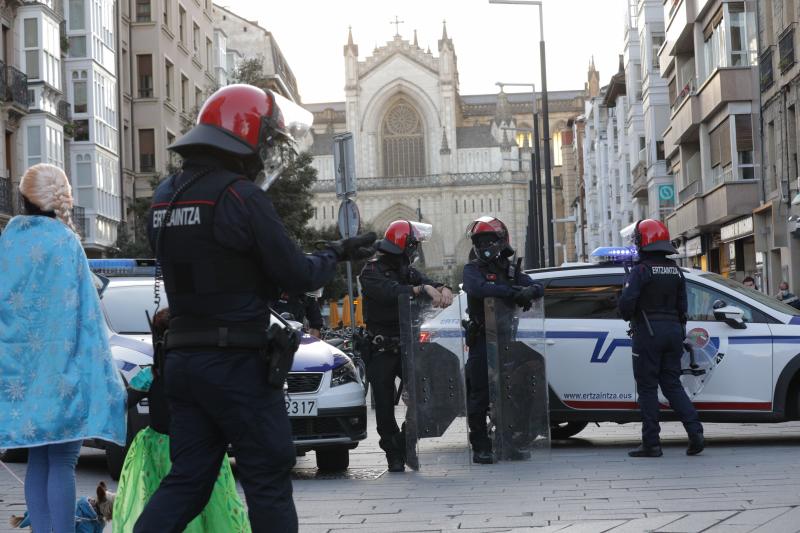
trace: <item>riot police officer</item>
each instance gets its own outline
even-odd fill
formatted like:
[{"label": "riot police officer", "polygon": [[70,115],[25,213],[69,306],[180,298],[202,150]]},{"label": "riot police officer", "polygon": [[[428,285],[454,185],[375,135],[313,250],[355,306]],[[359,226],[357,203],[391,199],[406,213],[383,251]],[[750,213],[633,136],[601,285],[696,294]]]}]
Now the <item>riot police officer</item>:
[{"label": "riot police officer", "polygon": [[396,220],[389,225],[382,240],[378,244],[378,255],[365,265],[359,277],[364,299],[364,316],[367,332],[373,340],[367,365],[367,378],[373,389],[379,445],[385,451],[389,472],[402,472],[405,468],[405,436],[398,426],[394,414],[396,399],[395,379],[402,376],[402,363],[400,349],[400,321],[397,297],[404,293],[413,298],[430,299],[435,307],[447,307],[452,303],[453,295],[450,289],[441,283],[431,280],[412,266],[419,253],[420,244],[429,237],[432,229],[431,225],[405,220]]},{"label": "riot police officer", "polygon": [[322,315],[319,303],[316,296],[308,293],[298,294],[291,294],[287,291],[281,291],[280,296],[273,306],[273,310],[277,313],[282,314],[287,313],[291,316],[293,320],[305,325],[307,319],[309,335],[319,338],[323,323]]},{"label": "riot police officer", "polygon": [[664,223],[648,219],[637,222],[633,235],[638,254],[638,261],[627,276],[619,303],[619,309],[623,318],[631,322],[633,367],[642,418],[642,445],[628,454],[632,457],[661,457],[658,386],[673,409],[679,416],[689,437],[688,455],[698,455],[704,448],[703,428],[696,411],[680,382],[681,362],[687,317],[687,304],[686,283],[681,268],[666,256],[677,253],[670,241],[669,233]]},{"label": "riot police officer", "polygon": [[233,445],[253,532],[295,532],[298,528],[290,475],[296,458],[282,389],[293,351],[292,338],[268,334],[269,305],[277,296],[277,286],[298,293],[321,287],[336,274],[336,262],[373,255],[374,234],[328,244],[327,249],[305,256],[289,236],[264,190],[280,173],[290,155],[290,142],[310,127],[312,115],[278,95],[247,85],[230,85],[212,94],[200,111],[196,126],[169,148],[183,157],[182,169],[164,181],[155,191],[149,221],[149,237],[160,268],[171,311],[163,375],[171,412],[170,445],[172,468],[145,508],[134,529],[135,533],[180,532],[206,506],[228,444]]},{"label": "riot police officer", "polygon": [[520,270],[518,264],[510,262],[516,251],[510,246],[508,229],[503,222],[493,217],[485,216],[477,219],[468,226],[467,235],[473,245],[470,260],[463,268],[463,288],[467,294],[469,319],[465,325],[467,344],[469,352],[465,370],[467,383],[469,437],[473,452],[473,463],[490,464],[497,461],[487,431],[487,416],[489,405],[489,390],[484,305],[484,298],[495,298],[508,299],[518,306],[525,308],[530,306],[532,301],[543,296],[543,288]]}]

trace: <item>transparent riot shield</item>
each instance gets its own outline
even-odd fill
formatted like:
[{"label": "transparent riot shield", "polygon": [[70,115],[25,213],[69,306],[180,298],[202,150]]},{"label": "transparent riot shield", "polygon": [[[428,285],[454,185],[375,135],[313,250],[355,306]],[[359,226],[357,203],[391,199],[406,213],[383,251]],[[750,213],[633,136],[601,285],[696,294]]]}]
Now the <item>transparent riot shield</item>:
[{"label": "transparent riot shield", "polygon": [[468,464],[469,450],[466,415],[466,392],[464,372],[464,343],[461,326],[461,313],[457,297],[451,307],[443,310],[434,308],[428,303],[410,299],[401,295],[398,302],[400,313],[400,335],[403,372],[403,385],[407,398],[407,409],[404,427],[406,439],[406,465],[415,470],[423,470],[440,465]]},{"label": "transparent riot shield", "polygon": [[485,303],[488,370],[489,374],[490,420],[494,451],[499,461],[525,460],[549,455],[550,431],[548,397],[549,392],[546,374],[546,341],[543,303],[541,299],[534,301],[531,308],[524,311],[511,302],[499,299],[486,299]]},{"label": "transparent riot shield", "polygon": [[690,398],[693,399],[700,394],[711,378],[719,362],[723,359],[724,355],[720,350],[719,339],[710,337],[708,331],[702,328],[695,328],[688,332],[684,344],[684,351],[681,362],[682,373],[681,381]]}]

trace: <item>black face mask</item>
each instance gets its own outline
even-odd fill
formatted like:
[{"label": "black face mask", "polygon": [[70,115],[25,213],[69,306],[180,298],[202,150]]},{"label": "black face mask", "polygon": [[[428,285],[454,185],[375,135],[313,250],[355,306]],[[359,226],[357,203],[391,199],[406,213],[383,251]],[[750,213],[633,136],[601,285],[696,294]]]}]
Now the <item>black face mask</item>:
[{"label": "black face mask", "polygon": [[24,211],[26,215],[40,216],[44,216],[52,218],[56,218],[56,215],[54,211],[44,211],[34,204],[27,199],[26,197],[22,196],[23,200],[24,207]]},{"label": "black face mask", "polygon": [[509,246],[506,241],[495,236],[490,236],[478,236],[474,241],[474,249],[479,260],[486,263],[502,259],[506,259],[514,255],[515,250]]}]

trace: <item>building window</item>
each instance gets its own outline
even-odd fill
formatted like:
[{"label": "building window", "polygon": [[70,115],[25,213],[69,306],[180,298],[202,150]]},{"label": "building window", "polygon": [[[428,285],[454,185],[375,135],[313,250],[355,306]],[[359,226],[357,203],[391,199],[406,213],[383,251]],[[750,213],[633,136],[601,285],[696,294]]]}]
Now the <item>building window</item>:
[{"label": "building window", "polygon": [[[563,165],[562,142],[561,131],[554,133],[552,137],[552,149],[553,151],[552,164],[554,167]],[[616,136],[616,129],[615,134]]]},{"label": "building window", "polygon": [[42,162],[41,131],[41,126],[29,126],[27,129],[27,163],[28,167]]},{"label": "building window", "polygon": [[168,29],[170,21],[169,18],[170,8],[170,4],[171,0],[163,0],[164,7],[163,12],[163,23]]},{"label": "building window", "polygon": [[40,79],[39,58],[39,49],[38,20],[35,18],[25,18],[23,25],[24,29],[25,67],[25,73],[29,79]]},{"label": "building window", "polygon": [[74,37],[69,37],[69,57],[74,58],[83,58],[87,56],[86,49],[86,36],[76,36]]},{"label": "building window", "polygon": [[85,19],[85,0],[69,0],[69,30],[83,30],[86,28]]},{"label": "building window", "polygon": [[213,67],[213,57],[212,52],[213,48],[211,39],[206,38],[206,70],[210,72]]},{"label": "building window", "polygon": [[664,141],[656,141],[656,160],[661,161],[665,160],[664,143]]},{"label": "building window", "polygon": [[199,87],[195,87],[195,106],[198,108],[202,105],[203,101],[202,91]]},{"label": "building window", "polygon": [[95,189],[92,174],[92,164],[88,155],[78,155],[75,168],[75,178],[78,188],[78,201],[81,206],[88,209],[94,209],[95,205]]},{"label": "building window", "polygon": [[424,134],[421,119],[419,115],[412,105],[405,100],[399,100],[389,111],[384,118],[382,127],[383,165],[384,175],[401,177],[408,176],[421,176],[425,174],[425,149]]},{"label": "building window", "polygon": [[153,94],[152,55],[137,55],[138,85],[138,94],[139,98],[152,98]]},{"label": "building window", "polygon": [[794,27],[790,26],[780,37],[778,48],[779,48],[779,68],[782,74],[783,73],[790,69],[795,64],[794,41]]},{"label": "building window", "polygon": [[136,22],[151,22],[151,0],[136,0]]},{"label": "building window", "polygon": [[657,71],[660,70],[659,56],[659,52],[665,40],[665,34],[661,32],[654,32],[651,37],[651,64],[653,69]]},{"label": "building window", "polygon": [[186,25],[186,13],[185,9],[181,6],[179,6],[179,42],[185,45],[186,41],[185,29]]},{"label": "building window", "polygon": [[[738,178],[744,180],[750,180],[755,179],[754,166],[752,116],[749,114],[734,115],[736,142],[736,148],[738,157],[739,173]],[[790,119],[793,119],[795,113],[790,113]]]},{"label": "building window", "polygon": [[88,113],[87,85],[86,81],[73,81],[73,109],[74,113]]},{"label": "building window", "polygon": [[732,177],[729,173],[731,165],[731,148],[730,121],[726,118],[720,125],[710,132],[710,155],[712,170],[712,182],[709,188],[714,186],[724,181],[730,181]]},{"label": "building window", "polygon": [[199,32],[200,30],[198,25],[197,24],[193,22],[193,49],[195,53],[197,53],[199,49],[199,39],[200,41]]},{"label": "building window", "polygon": [[770,88],[774,84],[773,63],[773,51],[771,46],[764,53],[759,60],[760,80],[760,87],[762,92],[763,92]]},{"label": "building window", "polygon": [[181,108],[182,112],[187,113],[189,109],[188,94],[188,79],[185,75],[181,75]]},{"label": "building window", "polygon": [[704,52],[703,79],[707,79],[717,68],[732,67],[743,67],[755,64],[757,51],[755,13],[745,11],[743,2],[728,2],[721,5],[703,32],[704,38]]},{"label": "building window", "polygon": [[155,138],[153,129],[143,129],[139,131],[139,156],[140,172],[155,172]]},{"label": "building window", "polygon": [[172,63],[168,59],[165,62],[165,96],[168,101],[172,101],[172,83],[174,72],[174,68]]},{"label": "building window", "polygon": [[74,139],[76,141],[90,141],[89,121],[85,119],[80,120],[75,120]]}]

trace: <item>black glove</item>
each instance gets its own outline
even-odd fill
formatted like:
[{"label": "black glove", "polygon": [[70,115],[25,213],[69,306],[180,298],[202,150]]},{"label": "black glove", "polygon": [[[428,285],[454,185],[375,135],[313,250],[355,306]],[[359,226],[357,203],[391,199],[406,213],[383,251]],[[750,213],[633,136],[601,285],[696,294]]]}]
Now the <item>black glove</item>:
[{"label": "black glove", "polygon": [[542,297],[542,292],[541,287],[537,285],[533,285],[517,289],[513,297],[515,305],[521,306],[525,312],[530,309],[533,300]]},{"label": "black glove", "polygon": [[366,259],[375,254],[375,244],[377,237],[374,231],[354,237],[325,243],[325,247],[333,251],[337,256],[337,261],[346,261]]}]

